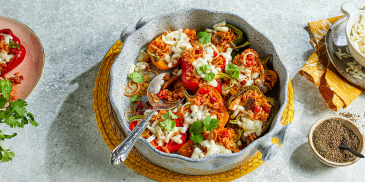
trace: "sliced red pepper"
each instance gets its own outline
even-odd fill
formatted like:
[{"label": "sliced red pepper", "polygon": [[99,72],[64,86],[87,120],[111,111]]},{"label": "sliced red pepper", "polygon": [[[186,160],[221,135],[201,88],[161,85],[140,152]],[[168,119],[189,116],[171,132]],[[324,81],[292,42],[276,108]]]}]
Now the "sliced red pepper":
[{"label": "sliced red pepper", "polygon": [[225,74],[226,60],[223,56],[219,56],[223,59],[223,63],[221,67],[220,67],[223,73],[224,72]]},{"label": "sliced red pepper", "polygon": [[209,92],[209,90],[203,87],[202,87],[199,92],[199,94],[208,94]]},{"label": "sliced red pepper", "polygon": [[214,96],[210,98],[210,102],[213,103],[217,102],[216,96],[215,98]]},{"label": "sliced red pepper", "polygon": [[135,125],[136,127],[139,122],[139,120],[134,120],[130,122],[129,127],[130,131],[132,131],[135,127]]},{"label": "sliced red pepper", "polygon": [[10,29],[2,29],[1,31],[0,29],[0,33],[9,35],[13,37],[12,41],[16,42],[20,47],[19,51],[17,48],[10,48],[9,53],[13,54],[14,55],[12,59],[5,65],[0,66],[2,67],[0,77],[3,77],[6,73],[10,71],[16,67],[24,60],[26,53],[26,51],[23,45],[21,45],[21,43],[18,37],[16,37]]}]

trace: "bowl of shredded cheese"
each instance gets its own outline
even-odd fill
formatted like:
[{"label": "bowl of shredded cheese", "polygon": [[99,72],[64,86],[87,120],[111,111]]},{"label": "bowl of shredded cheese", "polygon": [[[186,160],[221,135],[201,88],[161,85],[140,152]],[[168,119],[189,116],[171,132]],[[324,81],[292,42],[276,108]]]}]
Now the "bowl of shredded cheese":
[{"label": "bowl of shredded cheese", "polygon": [[341,10],[348,18],[348,19],[345,30],[346,32],[346,36],[350,53],[353,57],[360,65],[365,66],[365,10],[361,10],[357,8],[356,8],[354,4],[349,2],[347,2],[343,4],[342,3]]}]

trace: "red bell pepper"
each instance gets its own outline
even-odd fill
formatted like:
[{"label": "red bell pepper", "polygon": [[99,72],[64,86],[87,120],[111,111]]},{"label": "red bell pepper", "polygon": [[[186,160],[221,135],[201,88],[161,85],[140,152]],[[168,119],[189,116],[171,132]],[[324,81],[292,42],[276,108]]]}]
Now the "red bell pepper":
[{"label": "red bell pepper", "polygon": [[134,120],[130,122],[129,127],[130,131],[131,131],[136,127],[139,122],[139,120]]},{"label": "red bell pepper", "polygon": [[26,51],[23,45],[21,45],[21,43],[18,37],[16,37],[10,29],[2,29],[1,31],[0,29],[0,33],[9,35],[13,37],[12,41],[13,41],[19,45],[19,47],[17,48],[10,48],[9,53],[13,54],[14,55],[12,59],[6,64],[2,64],[1,67],[1,72],[0,77],[3,77],[6,73],[10,71],[20,64],[24,59],[26,54]]},{"label": "red bell pepper", "polygon": [[[182,61],[181,67],[182,69],[182,73],[181,78],[182,76],[182,82],[185,87],[191,91],[195,93],[196,93],[199,88],[200,82],[196,81],[188,80],[187,77],[187,73],[189,73],[194,67],[192,65],[185,61]],[[221,82],[219,82],[216,78],[217,83],[217,87],[214,87],[220,92],[218,93],[222,93],[222,86]]]},{"label": "red bell pepper", "polygon": [[[158,146],[157,141],[157,139],[154,140],[150,142],[156,149],[162,151],[162,152],[171,153],[177,152],[184,144],[186,140],[187,137],[187,133],[180,133],[182,142],[183,143],[179,144],[171,140],[163,146]],[[183,125],[183,121],[179,119],[172,119],[175,121],[176,125],[176,127],[182,127]]]}]

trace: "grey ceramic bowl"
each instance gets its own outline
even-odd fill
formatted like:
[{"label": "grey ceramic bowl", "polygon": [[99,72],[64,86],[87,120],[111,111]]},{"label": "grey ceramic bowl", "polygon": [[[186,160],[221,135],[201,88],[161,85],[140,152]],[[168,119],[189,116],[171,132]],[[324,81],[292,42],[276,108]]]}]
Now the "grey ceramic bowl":
[{"label": "grey ceramic bowl", "polygon": [[167,30],[174,30],[182,28],[196,29],[198,31],[211,27],[215,24],[225,20],[231,24],[235,25],[246,33],[251,48],[258,52],[260,56],[265,57],[269,54],[274,55],[268,65],[277,72],[279,77],[278,83],[273,90],[268,93],[268,96],[273,97],[279,102],[280,108],[271,126],[270,131],[263,136],[253,142],[244,149],[239,152],[231,154],[215,154],[207,157],[196,159],[189,158],[176,154],[169,154],[158,151],[143,138],[139,138],[135,145],[138,151],[152,162],[160,166],[179,173],[194,175],[205,175],[223,172],[234,168],[242,164],[248,160],[259,151],[263,153],[262,160],[267,161],[275,156],[279,148],[278,144],[272,144],[271,137],[278,137],[281,144],[288,138],[290,131],[290,124],[283,126],[280,121],[283,112],[287,102],[287,88],[289,81],[289,77],[288,72],[278,56],[275,48],[271,41],[251,26],[242,18],[232,13],[197,9],[185,9],[177,12],[159,16],[152,19],[145,17],[141,19],[138,23],[128,26],[122,33],[120,38],[124,45],[119,55],[114,62],[111,69],[111,73],[110,100],[117,114],[121,125],[125,133],[130,133],[127,121],[124,116],[124,111],[128,109],[130,103],[128,97],[123,97],[124,89],[128,84],[127,73],[132,63],[135,63],[141,49],[145,48],[150,42]]}]

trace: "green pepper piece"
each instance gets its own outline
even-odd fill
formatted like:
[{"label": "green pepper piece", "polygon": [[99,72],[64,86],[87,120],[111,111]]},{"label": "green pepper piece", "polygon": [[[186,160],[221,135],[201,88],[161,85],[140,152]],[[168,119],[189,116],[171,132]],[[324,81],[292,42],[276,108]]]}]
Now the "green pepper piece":
[{"label": "green pepper piece", "polygon": [[229,90],[230,89],[236,84],[237,84],[237,80],[230,76],[224,73],[221,72],[219,73],[216,75],[215,74],[215,79],[218,79],[219,80],[223,78],[227,78],[230,79],[230,85],[227,89],[226,87],[225,90]]},{"label": "green pepper piece", "polygon": [[239,36],[231,42],[231,46],[234,47],[238,46],[238,45],[242,44],[242,43],[247,41],[246,37],[244,36],[242,31],[236,27],[231,24],[226,23],[226,25],[224,26],[226,26],[233,29],[233,31]]},{"label": "green pepper piece", "polygon": [[279,109],[279,105],[277,101],[273,98],[267,97],[266,98],[268,102],[272,107],[268,118],[262,131],[262,134],[266,132],[269,128],[275,116]]},{"label": "green pepper piece", "polygon": [[261,63],[265,68],[266,66],[266,65],[272,56],[270,53],[265,59],[260,59]]},{"label": "green pepper piece", "polygon": [[[271,109],[269,116],[266,122],[264,128],[263,126],[262,134],[264,134],[269,128],[275,116],[279,109],[279,105],[277,101],[273,98],[269,97],[267,97],[264,95],[263,94],[263,98],[267,100],[270,105],[272,106]],[[251,90],[256,90],[260,93],[262,94],[262,93],[258,87],[254,86],[251,85],[243,89],[243,90],[236,94],[230,97],[227,103],[228,103],[227,106],[239,96],[245,93],[246,91]]]},{"label": "green pepper piece", "polygon": [[251,43],[247,42],[243,44],[242,45],[233,47],[232,49],[239,49],[247,46]]},{"label": "green pepper piece", "polygon": [[156,63],[157,62],[158,62],[159,57],[154,54],[153,54],[148,51],[146,52],[151,55]]},{"label": "green pepper piece", "polygon": [[130,122],[136,119],[141,119],[145,116],[143,115],[136,115],[134,116],[130,118],[129,117],[129,122]]}]

